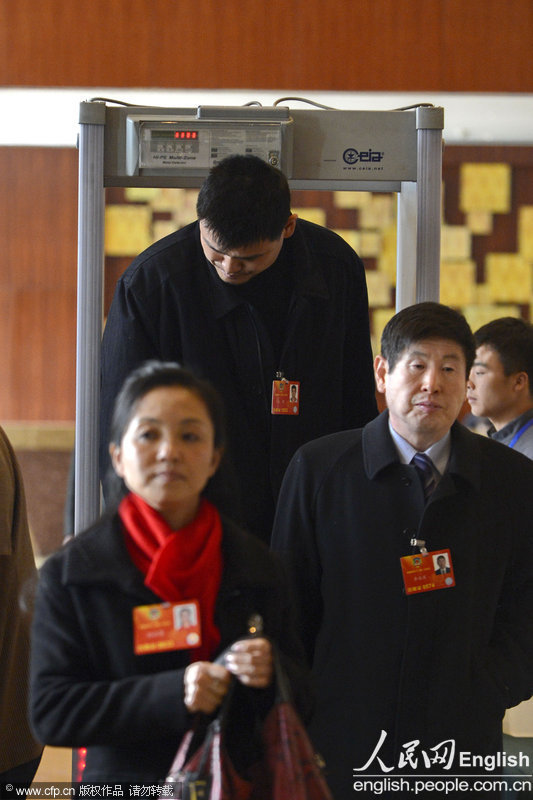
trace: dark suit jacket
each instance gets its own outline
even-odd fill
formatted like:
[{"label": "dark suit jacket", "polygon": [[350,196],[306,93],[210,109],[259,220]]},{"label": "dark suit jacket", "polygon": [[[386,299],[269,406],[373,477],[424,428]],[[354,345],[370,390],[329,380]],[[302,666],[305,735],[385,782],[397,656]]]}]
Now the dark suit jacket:
[{"label": "dark suit jacket", "polygon": [[[457,424],[453,425],[450,464],[427,505],[413,466],[400,464],[388,427],[387,411],[362,429],[329,436],[302,447],[291,462],[280,495],[272,545],[286,560],[297,595],[301,630],[318,683],[318,700],[310,731],[325,756],[335,800],[352,798],[351,769],[366,765],[384,730],[388,736],[379,756],[396,768],[402,745],[416,739],[426,749],[453,738],[457,749],[474,753],[495,752],[501,739],[501,720],[505,709],[532,695],[533,682],[533,462]],[[424,539],[429,551],[450,548],[456,587],[405,596],[399,558],[411,554],[410,539]],[[381,771],[375,759],[367,771]]]},{"label": "dark suit jacket", "polygon": [[[34,616],[31,673],[31,712],[36,735],[47,745],[88,748],[85,781],[116,783],[131,781],[152,784],[165,777],[183,735],[192,722],[183,702],[183,674],[191,659],[190,650],[137,655],[133,652],[132,608],[162,601],[144,586],[142,573],[130,562],[117,516],[106,518],[73,540],[46,562],[41,571]],[[292,611],[282,567],[261,543],[226,521],[223,530],[223,576],[215,611],[215,621],[221,633],[220,651],[248,632],[247,621],[254,612],[264,617],[265,634],[277,642],[290,677],[296,701],[305,717],[310,709],[309,678],[303,664],[303,653],[291,625]],[[250,690],[237,683],[237,706],[245,718],[252,705],[267,706],[272,699],[268,690]],[[241,725],[241,738],[251,739],[251,725]]]}]

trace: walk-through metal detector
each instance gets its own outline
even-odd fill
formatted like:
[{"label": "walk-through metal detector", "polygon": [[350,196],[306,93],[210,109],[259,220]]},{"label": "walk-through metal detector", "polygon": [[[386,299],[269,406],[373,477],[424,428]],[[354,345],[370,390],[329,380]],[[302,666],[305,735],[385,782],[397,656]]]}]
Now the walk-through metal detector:
[{"label": "walk-through metal detector", "polygon": [[351,111],[322,107],[294,109],[280,103],[301,98],[283,98],[270,108],[254,104],[239,107],[201,106],[194,108],[164,108],[123,105],[100,98],[80,104],[77,377],[75,448],[75,532],[79,532],[97,518],[100,508],[98,469],[100,350],[102,327],[104,251],[104,187],[199,187],[211,167],[230,154],[255,154],[284,171],[292,189],[398,192],[397,309],[425,300],[439,300],[440,225],[443,109],[429,104],[389,111]]}]

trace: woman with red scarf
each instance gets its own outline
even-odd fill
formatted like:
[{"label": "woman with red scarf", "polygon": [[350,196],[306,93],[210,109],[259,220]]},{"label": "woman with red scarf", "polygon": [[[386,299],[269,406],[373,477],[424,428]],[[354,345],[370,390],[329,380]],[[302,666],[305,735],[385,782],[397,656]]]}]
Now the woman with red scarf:
[{"label": "woman with red scarf", "polygon": [[[228,690],[232,674],[237,680],[233,707],[238,711],[231,733],[232,754],[242,766],[253,757],[253,723],[273,702],[272,642],[276,642],[292,685],[295,701],[304,717],[308,709],[308,680],[299,643],[291,627],[291,605],[283,573],[275,557],[258,540],[242,531],[216,508],[224,446],[223,408],[212,387],[174,364],[148,362],[129,376],[115,404],[110,449],[113,467],[125,490],[118,506],[48,560],[41,571],[35,609],[32,646],[31,704],[33,725],[39,740],[48,745],[88,748],[83,782],[155,785],[164,779],[181,739],[197,711],[209,715],[216,711]],[[261,619],[264,635],[246,638],[256,620]],[[221,662],[216,658],[230,647]]]}]

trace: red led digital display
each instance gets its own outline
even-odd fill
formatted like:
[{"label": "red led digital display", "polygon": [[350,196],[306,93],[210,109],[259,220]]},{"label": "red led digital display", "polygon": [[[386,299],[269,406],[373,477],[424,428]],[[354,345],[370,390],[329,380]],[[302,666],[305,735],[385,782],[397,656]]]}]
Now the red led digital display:
[{"label": "red led digital display", "polygon": [[174,138],[178,139],[183,140],[187,139],[194,140],[198,138],[198,131],[184,130],[179,131],[174,131]]}]

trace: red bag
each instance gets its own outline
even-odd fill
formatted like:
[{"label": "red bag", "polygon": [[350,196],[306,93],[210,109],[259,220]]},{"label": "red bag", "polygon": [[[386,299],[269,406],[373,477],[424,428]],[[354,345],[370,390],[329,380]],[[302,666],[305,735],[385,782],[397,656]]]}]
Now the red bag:
[{"label": "red bag", "polygon": [[316,754],[302,722],[290,700],[290,691],[287,679],[281,665],[278,652],[274,650],[274,658],[277,698],[276,702],[267,715],[262,729],[263,757],[256,774],[254,769],[254,786],[250,800],[332,800],[332,796],[322,773],[323,763],[320,757]]},{"label": "red bag", "polygon": [[205,737],[199,747],[194,747],[197,739],[193,730],[189,731],[183,739],[166,781],[175,788],[171,797],[177,800],[333,800],[322,773],[322,767],[301,721],[291,702],[288,682],[281,665],[278,653],[273,649],[276,687],[276,701],[268,713],[261,728],[263,751],[261,759],[250,767],[246,778],[239,774],[233,765],[224,743],[224,734],[228,716],[231,712],[232,690],[228,692],[217,716],[209,725]]},{"label": "red bag", "polygon": [[[218,716],[209,725],[203,742],[199,748],[194,750],[195,730],[188,731],[181,743],[165,783],[173,786],[173,794],[164,796],[182,800],[249,800],[253,784],[237,773],[229,757],[223,742],[223,717],[229,703],[224,703]],[[188,758],[191,748],[194,752],[192,756]]]}]

